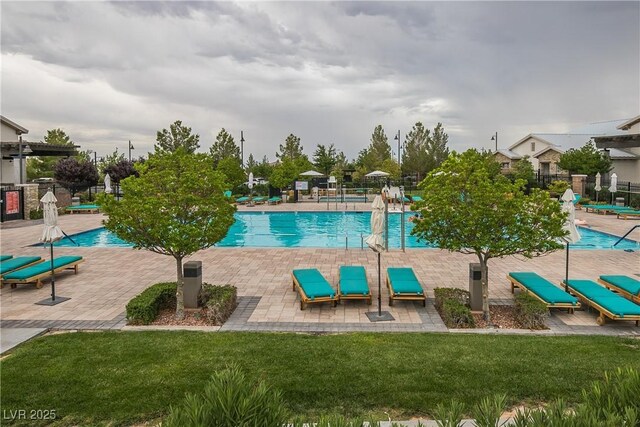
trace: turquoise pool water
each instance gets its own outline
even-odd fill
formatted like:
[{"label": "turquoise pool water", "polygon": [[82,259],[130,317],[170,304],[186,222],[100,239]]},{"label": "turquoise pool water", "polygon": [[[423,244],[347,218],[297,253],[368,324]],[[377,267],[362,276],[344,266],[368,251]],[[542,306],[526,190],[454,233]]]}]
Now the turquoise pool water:
[{"label": "turquoise pool water", "polygon": [[[235,214],[236,220],[223,240],[215,246],[222,247],[304,247],[327,248],[361,248],[361,238],[366,238],[370,232],[370,212],[243,212]],[[103,228],[101,228],[69,236],[81,247],[129,247],[133,245],[120,239]],[[577,249],[610,249],[619,238],[586,228],[579,228],[583,239],[571,247]],[[400,214],[389,214],[389,248],[400,248]],[[405,234],[405,247],[410,248],[424,248],[429,246],[409,234],[414,224],[407,219],[414,214],[409,212],[405,217],[406,221]],[[640,243],[630,240],[626,240],[617,245],[615,249],[629,249],[640,250]],[[70,239],[65,238],[55,244],[59,246],[76,246]]]}]

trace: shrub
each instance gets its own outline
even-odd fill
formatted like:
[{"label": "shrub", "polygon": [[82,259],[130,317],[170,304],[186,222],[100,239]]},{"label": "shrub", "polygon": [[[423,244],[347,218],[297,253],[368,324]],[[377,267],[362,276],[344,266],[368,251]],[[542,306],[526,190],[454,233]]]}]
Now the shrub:
[{"label": "shrub", "polygon": [[516,296],[516,318],[521,327],[529,329],[541,329],[545,328],[545,320],[549,315],[549,311],[545,304],[527,293],[521,293]]},{"label": "shrub", "polygon": [[43,210],[31,210],[29,213],[29,219],[33,220],[42,219],[43,217]]},{"label": "shrub", "polygon": [[469,307],[466,306],[455,300],[445,300],[442,306],[442,310],[441,315],[445,324],[451,328],[457,328],[474,327],[475,323]]},{"label": "shrub", "polygon": [[561,196],[570,186],[569,182],[560,180],[553,180],[548,186],[548,190],[551,195]]},{"label": "shrub", "polygon": [[629,206],[634,208],[635,209],[640,209],[640,195],[638,194],[631,194],[630,199]]},{"label": "shrub", "polygon": [[188,394],[181,405],[170,408],[170,413],[163,422],[163,426],[189,427],[194,426],[240,427],[259,426],[286,426],[287,412],[280,392],[273,389],[262,381],[258,382],[249,381],[237,365],[232,365],[223,370],[215,372],[212,376],[210,381],[201,393]]},{"label": "shrub", "polygon": [[434,288],[435,302],[435,306],[438,311],[441,311],[443,304],[445,300],[452,300],[456,301],[465,306],[469,306],[470,297],[470,293],[462,289],[454,288]]},{"label": "shrub", "polygon": [[156,317],[161,309],[173,307],[176,301],[177,282],[168,282],[166,283],[158,283],[153,285],[146,289],[140,294],[131,300],[126,307],[126,313],[129,324],[150,324]]},{"label": "shrub", "polygon": [[237,305],[237,288],[231,285],[217,286],[204,283],[199,296],[199,305],[206,307],[205,315],[210,324],[221,325],[231,316]]}]

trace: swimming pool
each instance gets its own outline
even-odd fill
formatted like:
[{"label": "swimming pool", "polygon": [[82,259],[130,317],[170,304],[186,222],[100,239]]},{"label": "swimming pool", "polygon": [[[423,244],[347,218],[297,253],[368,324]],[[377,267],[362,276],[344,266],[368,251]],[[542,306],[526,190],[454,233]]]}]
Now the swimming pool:
[{"label": "swimming pool", "polygon": [[[298,247],[321,248],[359,248],[366,245],[362,240],[370,234],[370,212],[357,212],[239,212],[235,214],[236,220],[225,238],[215,246],[220,247]],[[101,228],[70,236],[77,244],[65,238],[55,244],[59,246],[105,247],[131,247],[130,243],[123,241],[105,229]],[[619,238],[587,228],[579,228],[582,238],[578,243],[571,245],[571,249],[610,249]],[[400,226],[401,214],[389,214],[389,248],[401,248]],[[417,241],[416,237],[409,235],[415,224],[407,219],[414,214],[410,212],[406,215],[405,244],[406,248],[418,248],[433,247]],[[614,248],[640,250],[640,243],[626,239]]]}]

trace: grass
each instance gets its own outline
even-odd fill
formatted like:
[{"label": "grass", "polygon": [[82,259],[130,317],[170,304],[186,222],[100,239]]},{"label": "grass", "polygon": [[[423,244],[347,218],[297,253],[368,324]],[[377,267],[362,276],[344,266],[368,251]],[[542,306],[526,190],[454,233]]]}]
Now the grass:
[{"label": "grass", "polygon": [[314,335],[259,333],[140,332],[101,332],[51,335],[37,339],[22,346],[0,363],[3,413],[18,409],[56,409],[59,424],[70,425],[106,424],[121,425],[157,418],[167,413],[170,404],[181,401],[185,393],[201,390],[213,371],[232,361],[238,362],[250,378],[261,378],[281,390],[292,413],[313,417],[323,414],[364,415],[386,420],[385,410],[395,419],[429,415],[437,405],[454,398],[470,405],[487,395],[505,392],[511,405],[548,401],[559,396],[571,402],[578,401],[582,388],[617,366],[640,368],[640,340],[594,336],[545,337],[450,334],[372,334]]}]

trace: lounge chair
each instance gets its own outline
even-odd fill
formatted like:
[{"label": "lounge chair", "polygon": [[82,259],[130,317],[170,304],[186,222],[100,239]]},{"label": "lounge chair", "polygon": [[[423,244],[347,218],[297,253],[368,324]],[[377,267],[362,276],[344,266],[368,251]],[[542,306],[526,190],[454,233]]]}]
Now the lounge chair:
[{"label": "lounge chair", "polygon": [[41,257],[37,256],[24,256],[20,257],[13,258],[0,262],[0,275],[4,276],[4,275],[16,270],[27,267],[34,264],[42,262]]},{"label": "lounge chair", "polygon": [[631,277],[622,275],[601,275],[597,281],[606,287],[606,288],[614,291],[633,301],[638,304],[640,304],[640,281]]},{"label": "lounge chair", "polygon": [[367,280],[365,268],[362,266],[340,266],[339,271],[340,277],[338,287],[338,295],[340,300],[366,300],[369,305],[372,303],[371,294]]},{"label": "lounge chair", "polygon": [[419,202],[423,201],[422,197],[420,196],[413,195],[415,196],[411,196],[412,201],[415,202]]},{"label": "lounge chair", "polygon": [[306,304],[328,302],[332,302],[335,308],[338,301],[338,295],[321,273],[316,268],[310,269],[297,269],[292,271],[293,289],[295,292],[297,290],[300,296],[300,305],[301,311],[305,309]]},{"label": "lounge chair", "polygon": [[533,272],[512,272],[507,275],[507,279],[511,282],[511,290],[513,294],[516,286],[517,287],[533,296],[537,299],[546,304],[548,308],[564,308],[568,309],[569,313],[573,313],[574,309],[581,307],[578,299],[556,286],[554,284]]},{"label": "lounge chair", "polygon": [[389,267],[387,270],[386,282],[389,290],[389,306],[393,305],[394,300],[413,300],[422,301],[424,306],[426,307],[426,296],[424,291],[413,271],[412,268],[397,268]]},{"label": "lounge chair", "polygon": [[282,199],[283,198],[275,196],[268,199],[267,202],[270,205],[275,205],[281,203]]},{"label": "lounge chair", "polygon": [[616,212],[617,218],[627,220],[629,217],[634,218],[640,218],[640,210],[630,209],[622,209],[617,211]]},{"label": "lounge chair", "polygon": [[266,201],[267,203],[268,198],[263,196],[256,196],[258,197],[253,197],[252,202],[256,204],[264,204]]},{"label": "lounge chair", "polygon": [[0,255],[0,262],[5,261],[12,258],[14,256],[10,255]]},{"label": "lounge chair", "polygon": [[239,204],[244,204],[248,202],[250,197],[244,196],[236,199],[236,203]]},{"label": "lounge chair", "polygon": [[598,213],[606,215],[610,213],[615,214],[619,211],[626,210],[630,209],[628,207],[624,207],[612,205],[583,205],[586,212]]},{"label": "lounge chair", "polygon": [[567,283],[570,292],[574,294],[586,304],[598,310],[601,313],[597,320],[598,325],[604,325],[607,317],[613,320],[633,320],[637,327],[640,321],[640,306],[628,300],[591,280],[580,280],[570,279]]},{"label": "lounge chair", "polygon": [[[51,277],[51,262],[48,260],[44,262],[6,274],[3,278],[3,283],[9,283],[13,289],[19,284],[35,283],[37,288],[41,288],[42,284],[41,280],[45,278]],[[53,259],[53,269],[54,273],[71,268],[77,275],[78,265],[85,260],[80,256],[61,256]]]},{"label": "lounge chair", "polygon": [[223,194],[225,198],[229,198],[229,200],[232,196],[232,191],[228,190],[226,192],[225,190]]},{"label": "lounge chair", "polygon": [[412,203],[412,199],[410,197],[404,196],[403,198],[403,202],[404,204],[408,204]]},{"label": "lounge chair", "polygon": [[99,212],[100,207],[98,205],[92,204],[86,204],[84,205],[70,206],[66,208],[66,211],[70,213],[70,214],[77,213],[95,213]]}]

